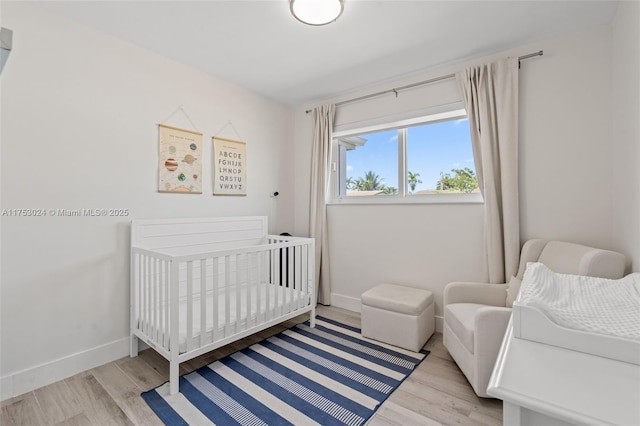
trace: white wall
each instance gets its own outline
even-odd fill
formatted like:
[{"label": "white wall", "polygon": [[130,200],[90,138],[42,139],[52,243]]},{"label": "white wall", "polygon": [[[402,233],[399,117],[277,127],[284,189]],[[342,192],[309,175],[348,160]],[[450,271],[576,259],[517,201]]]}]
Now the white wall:
[{"label": "white wall", "polygon": [[[3,209],[32,208],[56,209],[97,208],[124,208],[130,211],[129,217],[2,217],[1,369],[3,398],[60,379],[60,374],[72,373],[128,354],[126,338],[129,330],[129,222],[133,218],[244,215],[270,215],[279,219],[272,228],[273,233],[289,230],[293,219],[292,171],[291,166],[292,110],[249,91],[21,2],[2,2],[2,25],[14,31],[14,47],[2,74],[1,180]],[[180,111],[165,121],[181,104],[204,137],[203,195],[161,194],[157,192],[158,122],[191,128],[190,122]],[[213,197],[211,178],[211,140],[230,120],[239,135],[228,126],[219,136],[243,140],[247,143],[248,191],[247,197]],[[268,196],[276,189],[284,194],[275,201]]]},{"label": "white wall", "polygon": [[627,255],[631,262],[631,271],[640,272],[640,2],[620,2],[613,24],[612,87],[612,112],[613,180],[612,184],[614,212],[613,221],[613,238],[617,249]]},{"label": "white wall", "polygon": [[[599,27],[585,31],[532,44],[477,60],[471,60],[383,84],[329,100],[334,102],[455,72],[470,64],[488,62],[503,56],[518,56],[544,49],[544,56],[524,61],[520,73],[520,200],[522,241],[535,237],[561,239],[608,248],[612,247],[611,234],[612,212],[611,204],[612,158],[610,143],[611,38],[609,27]],[[476,204],[449,204],[445,205],[371,205],[364,206],[330,205],[328,210],[331,256],[333,304],[355,309],[363,291],[383,281],[402,282],[434,291],[437,316],[442,315],[442,290],[449,281],[480,281],[486,279],[483,245],[483,206]],[[296,110],[296,233],[307,233],[308,200],[311,117],[303,112],[314,105],[304,105]],[[379,115],[380,108],[388,108],[390,114],[399,113],[394,96],[388,95],[375,101],[349,105],[349,114],[338,109],[337,121],[342,125],[347,114],[352,121]],[[451,101],[450,93],[430,96],[441,89],[423,87],[421,94],[401,92],[398,99],[408,97],[413,108]],[[423,104],[416,103],[421,97]]]},{"label": "white wall", "polygon": [[611,44],[610,27],[606,26],[535,44],[544,51],[544,57],[523,64],[520,73],[521,80],[520,165],[520,190],[521,237],[523,241],[534,237],[565,240],[605,248],[612,248],[610,227],[612,219],[611,196],[612,155],[610,142],[611,116]]}]

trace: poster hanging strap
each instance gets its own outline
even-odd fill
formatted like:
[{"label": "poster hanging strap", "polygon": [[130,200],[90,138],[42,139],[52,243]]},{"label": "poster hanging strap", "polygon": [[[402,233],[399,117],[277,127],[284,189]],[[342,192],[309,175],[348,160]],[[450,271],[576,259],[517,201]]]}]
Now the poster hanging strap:
[{"label": "poster hanging strap", "polygon": [[218,137],[227,127],[231,127],[231,128],[234,132],[238,138],[238,142],[243,140],[241,136],[239,134],[237,130],[231,121],[229,120],[213,137],[213,138],[221,140],[231,141],[232,142],[236,142],[236,141],[229,139],[222,138]]},{"label": "poster hanging strap", "polygon": [[160,122],[163,123],[167,121],[173,117],[176,113],[180,112],[184,113],[183,114],[187,119],[193,128],[195,130],[199,133],[201,133],[200,131],[188,114],[185,109],[183,105],[181,105],[175,110],[167,117],[163,120]]}]

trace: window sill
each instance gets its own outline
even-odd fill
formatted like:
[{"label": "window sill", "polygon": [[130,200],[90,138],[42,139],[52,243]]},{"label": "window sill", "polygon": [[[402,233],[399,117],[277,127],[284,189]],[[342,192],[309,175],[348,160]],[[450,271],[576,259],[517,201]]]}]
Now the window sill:
[{"label": "window sill", "polygon": [[329,205],[380,205],[421,204],[484,204],[483,196],[479,193],[462,194],[440,194],[418,195],[401,196],[395,195],[352,196],[345,196],[334,199],[327,203]]}]

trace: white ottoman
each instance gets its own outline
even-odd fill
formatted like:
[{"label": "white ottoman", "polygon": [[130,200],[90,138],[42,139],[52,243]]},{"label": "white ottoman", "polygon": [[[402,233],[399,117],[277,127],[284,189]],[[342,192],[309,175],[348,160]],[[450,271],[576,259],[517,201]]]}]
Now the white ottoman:
[{"label": "white ottoman", "polygon": [[431,291],[390,284],[381,284],[363,293],[361,297],[361,310],[362,336],[417,352],[421,350],[424,345],[434,332],[435,328],[433,295]]}]

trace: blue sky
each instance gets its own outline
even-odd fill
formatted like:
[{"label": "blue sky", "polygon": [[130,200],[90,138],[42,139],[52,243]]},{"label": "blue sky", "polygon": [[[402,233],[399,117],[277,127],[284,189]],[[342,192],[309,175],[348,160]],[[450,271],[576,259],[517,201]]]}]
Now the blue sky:
[{"label": "blue sky", "polygon": [[[441,172],[449,172],[454,168],[461,168],[468,167],[475,171],[467,118],[411,127],[408,128],[407,161],[409,171],[420,174],[419,178],[423,183],[416,185],[416,191],[430,189],[434,189]],[[347,176],[355,179],[363,176],[367,171],[372,170],[382,178],[385,185],[398,188],[398,176],[397,167],[398,161],[397,130],[387,131],[358,135],[368,140],[366,144],[354,150],[347,152]]]}]

